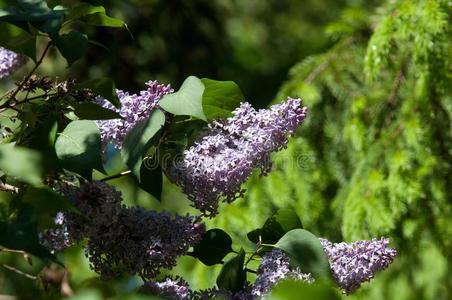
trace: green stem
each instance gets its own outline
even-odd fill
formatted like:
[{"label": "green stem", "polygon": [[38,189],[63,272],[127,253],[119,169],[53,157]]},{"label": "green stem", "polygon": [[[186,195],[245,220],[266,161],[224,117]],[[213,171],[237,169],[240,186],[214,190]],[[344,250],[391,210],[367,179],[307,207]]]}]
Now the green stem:
[{"label": "green stem", "polygon": [[44,50],[39,59],[36,63],[34,67],[19,85],[10,97],[10,99],[14,99],[17,94],[22,88],[29,79],[38,68],[41,64],[47,52],[52,44],[52,42],[48,42]]},{"label": "green stem", "polygon": [[275,244],[269,244],[261,243],[260,246],[273,247],[275,247]]}]

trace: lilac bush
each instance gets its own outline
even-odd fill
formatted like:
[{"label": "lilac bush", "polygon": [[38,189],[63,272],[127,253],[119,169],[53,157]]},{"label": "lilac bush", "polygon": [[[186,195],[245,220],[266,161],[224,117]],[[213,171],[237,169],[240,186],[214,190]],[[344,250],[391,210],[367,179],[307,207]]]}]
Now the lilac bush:
[{"label": "lilac bush", "polygon": [[[35,274],[35,265],[31,271],[1,263],[2,270],[17,273],[12,276],[4,276],[6,291],[19,289],[10,283],[21,275],[43,287],[45,295],[32,295],[39,299],[56,298],[53,290],[70,297],[73,293],[68,275],[72,271],[62,267],[56,253],[78,243],[82,243],[90,268],[105,280],[117,278],[122,275],[139,276],[143,282],[140,292],[177,300],[200,299],[257,300],[268,298],[275,286],[287,279],[309,283],[302,285],[308,290],[321,283],[331,272],[338,287],[348,295],[393,262],[397,253],[385,238],[349,243],[332,243],[303,229],[302,222],[292,209],[279,209],[263,225],[246,235],[255,244],[251,250],[233,242],[231,236],[218,227],[207,231],[203,220],[218,215],[220,201],[230,203],[244,195],[243,184],[256,168],[265,176],[271,171],[271,154],[287,147],[290,138],[307,117],[307,110],[301,99],[288,97],[285,101],[265,109],[255,110],[247,101],[231,111],[245,97],[234,82],[189,76],[175,94],[171,87],[152,80],[145,83],[146,88],[136,94],[114,88],[115,82],[110,78],[67,78],[66,74],[53,79],[37,70],[51,53],[63,56],[69,68],[86,53],[89,44],[101,45],[83,32],[85,26],[127,27],[126,23],[107,15],[104,7],[83,3],[68,3],[57,1],[7,1],[2,7],[2,45],[13,43],[19,54],[0,46],[0,79],[8,76],[26,62],[25,54],[33,60],[34,67],[0,98],[0,125],[2,140],[0,146],[0,189],[2,201],[0,208],[0,252],[7,253],[16,261],[15,255],[21,256],[31,263],[35,257],[54,264]],[[165,178],[179,186],[200,213],[196,216],[175,214],[124,205],[121,193],[105,182],[127,175],[127,185],[133,190],[146,192],[160,200]],[[184,278],[168,276],[166,272],[176,266],[180,257],[186,255],[209,266],[223,264],[214,287],[193,292]],[[102,160],[110,145],[120,151],[119,162]],[[116,95],[119,99],[119,108],[108,102]],[[252,269],[258,255],[262,258],[257,269]],[[403,67],[396,79],[400,81],[405,77]],[[125,138],[133,130],[131,142],[124,143]],[[105,170],[117,169],[119,174],[106,174]],[[54,227],[42,230],[54,218]],[[396,97],[399,82],[395,83],[396,90],[390,92]],[[255,275],[254,281],[247,277],[248,272]],[[169,101],[160,101],[170,93]],[[149,120],[155,111],[158,118]],[[137,280],[129,280],[127,288]],[[105,120],[110,115],[118,119]],[[181,209],[176,203],[172,208]],[[272,246],[272,251],[263,253]],[[168,156],[172,161],[166,164]]]},{"label": "lilac bush", "polygon": [[171,179],[178,184],[193,203],[194,206],[204,214],[212,217],[218,213],[218,207],[220,198],[229,203],[242,196],[244,191],[240,186],[250,175],[254,168],[259,168],[264,175],[271,169],[269,154],[283,148],[288,144],[288,138],[305,119],[307,112],[307,108],[303,106],[300,99],[288,98],[286,102],[272,106],[268,109],[255,110],[249,103],[242,103],[239,108],[233,111],[233,116],[224,120],[216,120],[208,124],[208,132],[197,140],[194,145],[184,152],[182,161],[177,163],[171,171]]}]

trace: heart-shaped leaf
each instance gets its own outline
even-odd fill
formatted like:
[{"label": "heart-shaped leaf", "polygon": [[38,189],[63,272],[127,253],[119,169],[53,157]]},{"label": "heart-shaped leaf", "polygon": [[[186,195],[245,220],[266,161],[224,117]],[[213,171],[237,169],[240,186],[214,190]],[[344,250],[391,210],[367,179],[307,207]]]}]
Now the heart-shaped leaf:
[{"label": "heart-shaped leaf", "polygon": [[195,117],[206,121],[207,119],[203,111],[202,100],[204,89],[204,85],[200,79],[194,76],[189,76],[183,83],[179,90],[176,92],[166,95],[160,100],[159,105],[166,111],[171,113],[175,115],[186,115]]},{"label": "heart-shaped leaf", "polygon": [[232,81],[220,81],[204,78],[201,80],[205,88],[202,98],[202,105],[204,113],[209,120],[219,118],[223,118],[231,116],[231,112],[240,105],[240,102],[244,101],[244,97],[240,89],[236,83]]},{"label": "heart-shaped leaf", "polygon": [[288,232],[276,243],[275,247],[282,249],[291,259],[291,263],[300,268],[303,273],[310,273],[316,276],[324,278],[330,278],[330,267],[328,259],[319,240],[315,235],[308,231],[303,229],[295,229]]},{"label": "heart-shaped leaf", "polygon": [[211,229],[206,232],[203,236],[202,240],[198,244],[194,245],[194,249],[193,256],[197,257],[200,261],[209,266],[220,263],[227,253],[232,252],[232,239],[227,233],[220,229]]}]

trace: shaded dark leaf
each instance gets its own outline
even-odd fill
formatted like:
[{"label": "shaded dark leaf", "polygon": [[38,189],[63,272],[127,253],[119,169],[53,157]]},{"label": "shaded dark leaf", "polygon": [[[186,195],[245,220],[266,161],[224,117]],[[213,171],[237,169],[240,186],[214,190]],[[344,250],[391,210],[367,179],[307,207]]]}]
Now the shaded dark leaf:
[{"label": "shaded dark leaf", "polygon": [[74,112],[79,118],[89,120],[101,120],[114,119],[121,118],[121,116],[116,112],[112,110],[103,107],[97,104],[93,103],[81,103],[75,107],[75,111]]},{"label": "shaded dark leaf", "polygon": [[66,60],[69,66],[73,64],[76,61],[84,56],[86,52],[88,45],[88,40],[87,36],[79,32],[75,31],[71,31],[68,33],[66,33],[60,36],[56,36],[53,38],[53,42],[63,56]]},{"label": "shaded dark leaf", "polygon": [[210,266],[216,264],[220,263],[225,256],[232,251],[232,239],[227,233],[220,229],[211,229],[206,232],[203,236],[202,240],[198,244],[194,245],[194,251],[193,256],[197,258],[206,265]]},{"label": "shaded dark leaf", "polygon": [[218,276],[216,281],[218,288],[228,290],[235,293],[243,289],[244,285],[246,281],[246,272],[244,268],[245,252],[242,248],[239,253],[224,264]]}]

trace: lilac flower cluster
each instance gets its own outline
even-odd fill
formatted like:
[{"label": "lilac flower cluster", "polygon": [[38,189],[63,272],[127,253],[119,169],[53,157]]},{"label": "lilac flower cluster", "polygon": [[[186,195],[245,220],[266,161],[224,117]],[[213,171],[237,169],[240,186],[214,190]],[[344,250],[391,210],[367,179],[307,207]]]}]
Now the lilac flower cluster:
[{"label": "lilac flower cluster", "polygon": [[314,280],[311,274],[303,273],[298,269],[294,270],[290,268],[290,259],[281,249],[274,249],[263,256],[261,264],[257,271],[257,278],[251,289],[251,294],[256,297],[261,297],[265,295],[280,281],[284,279],[292,279],[304,281],[312,284]]},{"label": "lilac flower cluster", "polygon": [[163,281],[159,282],[146,282],[140,290],[142,292],[148,294],[155,295],[170,299],[179,300],[185,300],[190,299],[191,292],[187,282],[181,278],[177,277],[174,279],[170,277],[166,277]]},{"label": "lilac flower cluster", "polygon": [[74,204],[82,214],[69,213],[59,214],[57,228],[47,230],[42,236],[43,243],[55,250],[61,250],[84,238],[88,240],[85,252],[90,262],[91,268],[106,279],[115,277],[124,272],[131,274],[138,274],[145,278],[152,278],[156,276],[161,268],[171,269],[176,263],[177,257],[186,253],[191,246],[200,240],[205,230],[205,226],[190,216],[172,216],[165,212],[147,211],[141,208],[121,206],[121,194],[112,187],[102,182],[92,182],[84,185],[73,192],[71,197]]},{"label": "lilac flower cluster", "polygon": [[22,55],[16,53],[5,48],[1,47],[0,48],[0,79],[8,76],[19,68],[26,63],[26,58]]},{"label": "lilac flower cluster", "polygon": [[329,259],[331,270],[334,278],[338,285],[344,290],[346,294],[350,294],[360,286],[363,282],[368,281],[373,278],[374,274],[378,271],[383,270],[391,264],[397,254],[396,250],[389,247],[389,240],[385,238],[377,239],[357,241],[349,244],[343,242],[339,243],[332,243],[325,239],[320,239],[322,245]]},{"label": "lilac flower cluster", "polygon": [[178,184],[193,202],[195,207],[205,215],[211,217],[217,214],[218,207],[220,199],[230,203],[244,194],[241,185],[250,175],[254,168],[260,168],[263,175],[271,170],[269,157],[272,152],[280,150],[288,144],[288,138],[305,119],[307,112],[307,108],[302,106],[301,100],[288,98],[286,102],[272,106],[268,109],[255,110],[249,103],[243,103],[233,112],[233,116],[224,120],[213,121],[208,126],[208,133],[197,140],[192,147],[185,151],[183,159],[172,167],[170,176],[173,181]]},{"label": "lilac flower cluster", "polygon": [[147,282],[140,290],[146,293],[163,296],[169,299],[180,300],[199,300],[218,299],[216,298],[231,300],[244,300],[263,299],[279,281],[286,279],[292,279],[304,281],[312,284],[314,280],[310,274],[303,273],[296,269],[290,269],[290,258],[282,251],[277,248],[272,251],[267,253],[263,257],[262,262],[257,271],[257,278],[254,284],[247,284],[242,290],[235,293],[225,290],[216,288],[198,291],[191,291],[186,282],[180,279],[174,280],[170,278],[162,282]]},{"label": "lilac flower cluster", "polygon": [[118,112],[122,118],[121,119],[101,120],[96,121],[97,126],[99,127],[104,148],[111,142],[116,149],[121,149],[126,134],[136,125],[140,122],[146,120],[154,109],[158,108],[158,101],[165,95],[173,92],[173,89],[168,85],[161,84],[156,81],[146,81],[147,89],[142,91],[138,94],[130,94],[121,90],[117,90],[117,95],[121,103],[121,108],[119,109],[115,108],[110,102],[100,96],[96,97],[96,102],[102,106],[111,110]]}]

